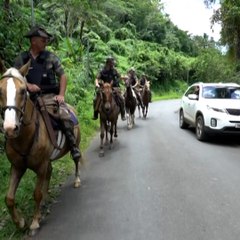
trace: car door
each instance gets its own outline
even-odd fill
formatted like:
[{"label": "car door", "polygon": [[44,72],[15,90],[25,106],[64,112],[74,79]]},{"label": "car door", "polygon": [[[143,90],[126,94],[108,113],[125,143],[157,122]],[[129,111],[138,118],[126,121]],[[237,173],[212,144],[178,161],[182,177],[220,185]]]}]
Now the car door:
[{"label": "car door", "polygon": [[193,123],[194,123],[195,119],[195,114],[198,102],[199,86],[195,85],[191,87],[190,87],[188,91],[186,93],[184,97],[184,101],[185,113],[184,117],[189,121]]}]

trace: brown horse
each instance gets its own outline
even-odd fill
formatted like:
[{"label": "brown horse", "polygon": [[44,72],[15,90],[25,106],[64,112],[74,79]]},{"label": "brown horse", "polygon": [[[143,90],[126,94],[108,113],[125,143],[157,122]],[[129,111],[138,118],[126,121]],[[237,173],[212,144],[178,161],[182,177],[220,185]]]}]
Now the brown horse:
[{"label": "brown horse", "polygon": [[103,157],[104,155],[104,136],[105,138],[105,144],[108,144],[109,139],[108,138],[108,131],[110,134],[110,143],[109,147],[111,150],[113,143],[113,134],[114,132],[114,137],[117,137],[117,124],[118,116],[120,112],[120,108],[117,103],[115,99],[114,92],[112,85],[112,84],[107,83],[103,83],[101,87],[100,88],[100,99],[101,97],[99,109],[100,117],[100,140],[101,138],[99,157]]},{"label": "brown horse", "polygon": [[[10,178],[8,190],[6,197],[6,204],[13,220],[16,225],[22,229],[25,225],[25,221],[22,215],[20,214],[15,205],[15,197],[18,186],[22,177],[28,168],[36,173],[37,179],[34,192],[35,210],[30,229],[33,233],[40,227],[39,222],[41,218],[41,213],[40,206],[47,195],[52,169],[51,162],[64,156],[69,150],[65,140],[65,137],[60,130],[57,134],[58,149],[54,147],[49,137],[47,129],[41,114],[35,105],[30,99],[27,90],[27,86],[25,76],[28,73],[29,63],[27,63],[19,70],[10,67],[3,75],[0,81],[0,106],[3,119],[3,130],[6,140],[6,144],[5,149],[7,157],[11,164]],[[75,160],[75,178],[74,187],[80,187],[80,160],[82,163],[82,159]],[[78,145],[80,142],[80,130],[79,125],[75,125],[74,131]]]},{"label": "brown horse", "polygon": [[141,93],[142,98],[143,106],[142,110],[143,118],[146,119],[148,111],[149,104],[150,100],[150,84],[148,80],[145,85],[143,87]]},{"label": "brown horse", "polygon": [[128,129],[130,129],[134,126],[135,122],[135,112],[137,105],[137,100],[136,95],[128,78],[125,81],[126,90],[124,94],[125,104],[126,113],[127,117],[127,125]]}]

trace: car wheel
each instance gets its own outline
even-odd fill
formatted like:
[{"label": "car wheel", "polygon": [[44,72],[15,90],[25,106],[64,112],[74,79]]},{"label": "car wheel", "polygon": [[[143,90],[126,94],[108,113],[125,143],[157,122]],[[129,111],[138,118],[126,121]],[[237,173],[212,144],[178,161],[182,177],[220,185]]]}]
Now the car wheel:
[{"label": "car wheel", "polygon": [[196,123],[196,136],[199,141],[204,141],[206,139],[207,135],[205,128],[203,116],[201,115],[200,114],[197,118]]},{"label": "car wheel", "polygon": [[181,109],[179,112],[179,126],[181,129],[185,129],[190,125],[185,122],[183,110]]}]

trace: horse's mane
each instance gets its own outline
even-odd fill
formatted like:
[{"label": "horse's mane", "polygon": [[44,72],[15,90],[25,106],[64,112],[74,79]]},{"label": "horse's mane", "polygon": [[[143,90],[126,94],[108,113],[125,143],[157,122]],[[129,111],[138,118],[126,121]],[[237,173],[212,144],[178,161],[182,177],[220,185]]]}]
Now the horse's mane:
[{"label": "horse's mane", "polygon": [[22,76],[18,69],[17,69],[13,67],[11,68],[9,68],[2,76],[2,78],[11,76],[16,78],[20,80],[25,83],[26,83],[26,81],[25,77]]}]

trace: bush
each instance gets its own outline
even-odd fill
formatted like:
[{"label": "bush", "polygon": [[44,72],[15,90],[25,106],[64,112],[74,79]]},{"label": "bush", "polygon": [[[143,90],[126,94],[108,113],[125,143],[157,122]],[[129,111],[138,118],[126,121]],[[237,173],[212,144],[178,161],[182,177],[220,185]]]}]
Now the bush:
[{"label": "bush", "polygon": [[119,28],[121,29],[117,29],[114,33],[115,38],[119,40],[134,39],[135,39],[135,37],[133,33],[127,28]]}]

